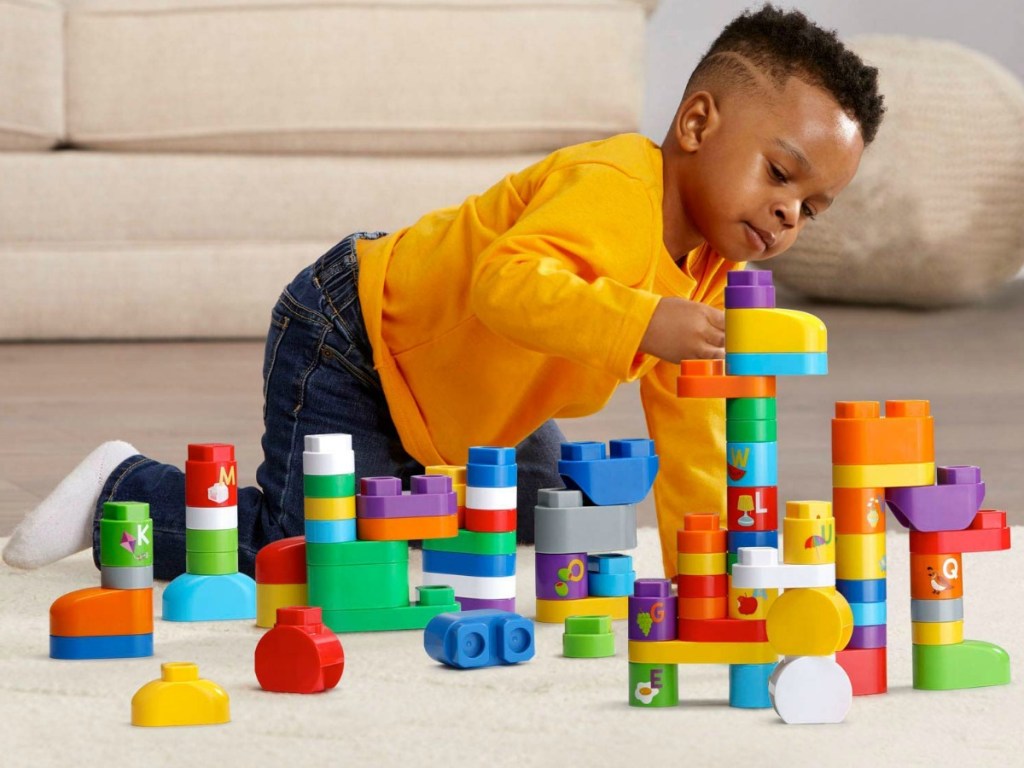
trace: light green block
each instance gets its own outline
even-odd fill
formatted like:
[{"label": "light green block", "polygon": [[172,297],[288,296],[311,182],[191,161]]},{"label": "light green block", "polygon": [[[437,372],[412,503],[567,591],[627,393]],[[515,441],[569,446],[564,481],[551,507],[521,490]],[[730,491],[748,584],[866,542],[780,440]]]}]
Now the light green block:
[{"label": "light green block", "polygon": [[610,615],[592,615],[590,616],[574,616],[566,617],[563,638],[563,655],[572,658],[599,658],[615,656],[615,639],[612,629],[612,620]]},{"label": "light green block", "polygon": [[238,556],[237,549],[227,552],[192,552],[186,551],[186,572],[195,575],[226,575],[238,572]]},{"label": "light green block", "polygon": [[475,532],[461,529],[457,537],[427,540],[423,542],[423,550],[489,555],[508,554],[516,554],[516,537],[514,531],[498,533]]},{"label": "light green block", "polygon": [[629,705],[634,707],[653,708],[674,707],[678,705],[678,666],[674,664],[650,664],[629,662]]},{"label": "light green block", "polygon": [[961,643],[946,645],[912,645],[913,688],[923,690],[952,690],[1010,684],[1010,656],[1002,647],[982,641],[966,640]]},{"label": "light green block", "polygon": [[100,521],[100,562],[101,566],[122,567],[132,567],[151,566],[153,562],[153,525],[149,515],[149,505],[141,502],[105,502],[103,509],[103,515]]},{"label": "light green block", "polygon": [[186,529],[186,551],[196,553],[212,553],[238,551],[238,531],[236,527],[227,529],[206,530]]}]

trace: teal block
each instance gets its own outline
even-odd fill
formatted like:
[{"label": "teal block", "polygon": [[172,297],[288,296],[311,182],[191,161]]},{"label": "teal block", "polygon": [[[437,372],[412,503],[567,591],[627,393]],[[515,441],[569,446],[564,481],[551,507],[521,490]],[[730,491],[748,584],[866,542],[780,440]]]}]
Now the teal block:
[{"label": "teal block", "polygon": [[776,666],[775,662],[767,664],[734,664],[729,666],[729,703],[731,707],[758,709],[771,708],[772,704],[770,699],[768,685],[771,676]]},{"label": "teal block", "polygon": [[[871,603],[849,603],[852,611],[855,626],[868,626],[883,625],[887,623],[887,602],[873,602]],[[937,602],[951,602],[949,601],[934,601]]]},{"label": "teal block", "polygon": [[727,375],[752,376],[780,376],[823,375],[827,374],[827,352],[815,353],[727,353],[725,362]]},{"label": "teal block", "polygon": [[199,575],[186,573],[179,576],[170,583],[163,592],[163,620],[183,622],[256,619],[256,584],[249,576],[239,573],[220,575]]}]

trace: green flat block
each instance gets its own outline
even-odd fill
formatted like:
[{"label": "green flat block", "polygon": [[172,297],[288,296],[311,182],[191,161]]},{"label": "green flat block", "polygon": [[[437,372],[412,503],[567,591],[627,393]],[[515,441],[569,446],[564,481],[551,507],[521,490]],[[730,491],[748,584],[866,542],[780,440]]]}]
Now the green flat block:
[{"label": "green flat block", "polygon": [[726,423],[727,440],[733,442],[777,442],[777,422],[773,420],[750,420],[728,419]]},{"label": "green flat block", "polygon": [[601,658],[615,656],[615,636],[610,632],[605,634],[576,634],[564,633],[563,638],[563,655],[570,658]]},{"label": "green flat block", "polygon": [[311,498],[338,498],[356,496],[355,474],[346,474],[344,475],[303,475],[304,496]]},{"label": "green flat block", "polygon": [[408,561],[370,565],[340,566],[327,566],[307,565],[309,605],[322,607],[325,612],[329,610],[361,610],[405,607],[409,605]]},{"label": "green flat block", "polygon": [[352,566],[408,562],[409,553],[408,542],[404,541],[353,541],[334,543],[306,543],[306,560],[308,565],[321,566]]},{"label": "green flat block", "polygon": [[423,549],[434,551],[492,555],[516,553],[516,536],[514,531],[499,533],[489,533],[460,530],[457,537],[427,540],[423,542]]},{"label": "green flat block", "polygon": [[323,611],[323,622],[335,632],[397,631],[401,630],[424,629],[429,621],[438,614],[461,611],[459,603],[455,601],[453,588],[447,587],[418,587],[421,598],[419,603],[399,608],[344,611]]},{"label": "green flat block", "polygon": [[629,705],[634,707],[653,708],[674,707],[678,705],[678,664],[650,664],[629,662]]},{"label": "green flat block", "polygon": [[192,552],[186,551],[186,572],[195,575],[226,575],[238,572],[238,555],[237,549],[229,552]]},{"label": "green flat block", "polygon": [[103,509],[103,516],[100,521],[100,562],[102,566],[122,567],[149,566],[153,564],[153,525],[149,515],[149,505],[141,502],[105,502]]},{"label": "green flat block", "polygon": [[751,420],[756,421],[773,420],[777,419],[776,398],[735,398],[726,400],[726,420]]},{"label": "green flat block", "polygon": [[211,530],[200,530],[186,529],[186,551],[196,553],[223,553],[237,551],[238,547],[238,531],[236,526],[235,528]]},{"label": "green flat block", "polygon": [[912,645],[913,687],[920,690],[952,690],[1010,684],[1010,658],[1007,652],[1000,647],[983,641],[966,640],[961,643],[949,645]]}]

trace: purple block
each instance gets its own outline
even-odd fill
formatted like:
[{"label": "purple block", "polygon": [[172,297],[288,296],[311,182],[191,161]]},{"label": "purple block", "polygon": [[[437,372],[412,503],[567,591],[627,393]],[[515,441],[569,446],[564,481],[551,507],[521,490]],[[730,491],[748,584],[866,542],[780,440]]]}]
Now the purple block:
[{"label": "purple block", "polygon": [[886,638],[886,634],[887,624],[877,625],[855,626],[849,643],[847,649],[865,649],[886,647],[887,643]]},{"label": "purple block", "polygon": [[418,475],[411,478],[412,493],[402,494],[401,481],[395,477],[374,477],[360,479],[360,493],[356,500],[358,518],[400,518],[449,515],[457,513],[457,497],[452,488],[451,477],[438,475]]},{"label": "purple block", "polygon": [[677,636],[677,598],[671,594],[671,582],[664,579],[645,578],[634,581],[634,594],[628,598],[629,620],[628,636],[630,640],[649,641],[660,641],[675,640]]},{"label": "purple block", "polygon": [[401,480],[397,477],[387,476],[380,476],[376,477],[365,477],[360,480],[360,494],[370,496],[400,496],[402,492]]},{"label": "purple block", "polygon": [[775,308],[775,289],[773,285],[772,272],[763,270],[745,270],[728,272],[728,284],[725,290],[725,309],[766,308]]},{"label": "purple block", "polygon": [[587,553],[568,553],[550,554],[536,553],[536,595],[539,599],[560,600],[580,599],[588,597],[587,566]]},{"label": "purple block", "polygon": [[975,466],[946,466],[937,468],[937,485],[886,489],[886,502],[899,522],[913,531],[928,532],[965,530],[971,525],[981,506],[985,495],[985,483],[981,481],[981,470]]},{"label": "purple block", "polygon": [[515,598],[491,599],[468,598],[456,596],[456,600],[460,604],[462,611],[485,609],[501,610],[515,612]]}]

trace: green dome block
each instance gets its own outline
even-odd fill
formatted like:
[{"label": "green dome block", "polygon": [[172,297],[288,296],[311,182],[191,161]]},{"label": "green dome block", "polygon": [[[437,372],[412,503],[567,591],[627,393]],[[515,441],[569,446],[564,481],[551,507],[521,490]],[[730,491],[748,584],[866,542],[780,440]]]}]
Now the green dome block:
[{"label": "green dome block", "polygon": [[953,690],[1010,684],[1010,656],[1002,647],[982,641],[966,640],[961,643],[946,645],[912,645],[913,688],[921,690]]}]

